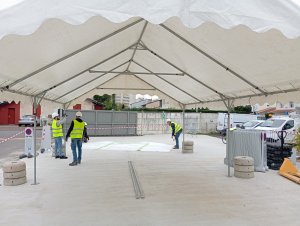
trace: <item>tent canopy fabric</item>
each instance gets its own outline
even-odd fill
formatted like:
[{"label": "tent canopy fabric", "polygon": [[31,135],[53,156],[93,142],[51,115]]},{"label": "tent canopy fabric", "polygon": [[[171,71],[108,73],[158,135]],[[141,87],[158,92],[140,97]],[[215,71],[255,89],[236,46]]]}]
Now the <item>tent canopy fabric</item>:
[{"label": "tent canopy fabric", "polygon": [[289,93],[292,97],[300,88],[300,65],[298,61],[300,54],[300,1],[273,0],[231,1],[209,0],[190,1],[170,0],[166,1],[126,0],[109,1],[105,0],[76,1],[58,0],[25,0],[18,4],[0,11],[0,84],[1,90],[32,96],[43,96],[47,99],[61,103],[66,103],[95,89],[132,91],[146,93],[150,90],[167,96],[181,104],[209,103],[229,99],[236,99],[256,97],[265,97],[274,94],[279,95]]}]

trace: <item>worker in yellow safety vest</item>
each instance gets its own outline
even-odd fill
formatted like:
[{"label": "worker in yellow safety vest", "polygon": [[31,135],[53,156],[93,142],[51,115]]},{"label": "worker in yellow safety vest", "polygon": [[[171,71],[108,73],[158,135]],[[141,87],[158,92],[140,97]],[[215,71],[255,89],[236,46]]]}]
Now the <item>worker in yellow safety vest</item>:
[{"label": "worker in yellow safety vest", "polygon": [[62,125],[65,121],[66,119],[64,116],[64,118],[60,120],[58,113],[54,112],[52,115],[52,135],[54,139],[55,143],[55,158],[58,159],[58,158],[62,159],[66,159],[69,157],[64,156],[62,149],[62,144],[63,130]]},{"label": "worker in yellow safety vest", "polygon": [[[78,164],[81,164],[82,154],[82,140],[84,136],[87,136],[86,128],[85,126],[85,122],[81,119],[82,117],[82,113],[80,112],[76,112],[76,117],[72,122],[66,136],[66,140],[69,138],[67,137],[71,137],[71,147],[73,155],[73,162],[68,165],[73,166],[74,166]],[[77,153],[76,148],[77,146],[78,151],[78,155]]]},{"label": "worker in yellow safety vest", "polygon": [[174,140],[175,137],[176,145],[172,148],[175,149],[179,149],[179,137],[182,132],[182,126],[175,122],[173,122],[169,119],[167,119],[167,123],[170,128],[170,129],[172,132],[172,139]]}]

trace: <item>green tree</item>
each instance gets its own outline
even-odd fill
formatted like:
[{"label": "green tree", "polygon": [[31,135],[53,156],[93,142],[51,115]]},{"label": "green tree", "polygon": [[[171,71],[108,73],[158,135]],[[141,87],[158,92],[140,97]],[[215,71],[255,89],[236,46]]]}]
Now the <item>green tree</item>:
[{"label": "green tree", "polygon": [[237,106],[233,108],[233,112],[246,113],[251,113],[252,111],[251,105],[248,105],[244,106]]},{"label": "green tree", "polygon": [[94,95],[93,98],[95,100],[104,105],[105,105],[105,109],[108,110],[114,109],[113,108],[112,96],[107,94],[105,94],[101,96],[99,95]]}]

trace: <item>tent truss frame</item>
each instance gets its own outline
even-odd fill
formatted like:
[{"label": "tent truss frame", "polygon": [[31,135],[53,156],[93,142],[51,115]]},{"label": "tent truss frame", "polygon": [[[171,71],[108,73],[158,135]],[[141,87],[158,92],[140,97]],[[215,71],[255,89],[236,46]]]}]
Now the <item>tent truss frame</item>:
[{"label": "tent truss frame", "polygon": [[34,71],[11,83],[2,88],[8,89],[25,80],[49,68],[83,51],[90,48],[95,45],[100,43],[110,38],[111,37],[116,35],[123,31],[124,31],[133,26],[140,23],[141,22],[145,20],[141,18],[137,20],[113,32],[79,49],[71,53],[52,62]]},{"label": "tent truss frame", "polygon": [[182,36],[177,33],[165,25],[164,24],[160,24],[161,28],[162,27],[173,35],[178,38],[185,43],[192,47],[192,48],[200,53],[218,65],[235,76],[249,85],[255,89],[261,92],[262,94],[267,95],[267,93],[256,85],[254,84],[232,69],[231,69],[215,58],[195,45],[193,44]]}]

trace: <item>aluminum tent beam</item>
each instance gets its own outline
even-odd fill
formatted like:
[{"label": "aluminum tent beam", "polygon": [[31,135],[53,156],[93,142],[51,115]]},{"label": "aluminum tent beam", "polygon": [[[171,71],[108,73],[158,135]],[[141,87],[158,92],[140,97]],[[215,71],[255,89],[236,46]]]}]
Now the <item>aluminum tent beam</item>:
[{"label": "aluminum tent beam", "polygon": [[202,102],[201,100],[189,93],[177,86],[171,83],[165,79],[161,77],[161,76],[156,73],[153,72],[144,66],[134,60],[132,62],[136,64],[147,71],[154,75],[158,77],[162,80],[166,82],[177,89],[189,96],[200,102]]},{"label": "aluminum tent beam", "polygon": [[134,50],[130,60],[130,62],[127,67],[126,70],[127,71],[128,71],[131,64],[131,62],[133,59],[139,46],[139,44],[145,32],[146,28],[148,24],[148,21],[146,21],[143,27],[140,35],[136,43],[137,43],[135,47],[134,46]]},{"label": "aluminum tent beam", "polygon": [[4,87],[4,88],[8,89],[25,80],[47,69],[69,58],[101,42],[129,28],[139,23],[145,19],[139,19],[135,21],[113,32],[91,43],[69,54],[50,63],[45,66],[40,68],[37,70],[26,75],[19,79]]},{"label": "aluminum tent beam", "polygon": [[153,88],[115,88],[111,87],[113,88],[97,88],[95,89],[108,90],[135,90],[139,91],[140,90],[144,91],[148,90],[150,91],[154,91],[157,89]]},{"label": "aluminum tent beam", "polygon": [[[268,92],[268,95],[266,96],[273,95],[274,95],[282,93],[287,93],[300,91],[300,88],[290,88],[292,89],[288,89],[279,91]],[[266,95],[259,93],[261,94],[254,94],[241,96],[233,97],[225,97],[225,99],[229,99],[234,100],[248,98],[263,96],[265,96]],[[202,103],[198,102],[190,103],[186,105],[198,104],[209,103],[224,101],[223,100],[223,99],[214,99],[216,100],[204,101]]]},{"label": "aluminum tent beam", "polygon": [[[182,103],[169,95],[156,87],[151,84],[140,78],[136,75],[132,75],[135,77],[148,85],[159,91],[171,99],[180,104],[184,104]],[[96,87],[96,89],[101,89],[101,87],[98,87],[107,83],[118,76],[120,75],[118,73],[117,75],[113,77],[101,84]],[[91,91],[91,90],[79,96],[80,97]],[[74,99],[76,99],[75,97]]]},{"label": "aluminum tent beam", "polygon": [[200,48],[193,44],[189,41],[180,35],[176,33],[176,32],[169,28],[165,25],[164,24],[160,24],[161,28],[162,27],[169,32],[196,50],[209,59],[223,68],[227,71],[229,72],[252,87],[259,91],[265,95],[267,95],[267,93],[256,85],[249,81],[239,74],[222,63],[204,51],[200,49]]},{"label": "aluminum tent beam", "polygon": [[[18,91],[9,89],[10,90],[1,90],[1,92],[8,92],[17,94],[26,96],[34,98],[33,97],[36,95],[31,95],[25,92]],[[45,97],[42,99],[53,102],[60,104],[62,104],[64,103],[57,101],[52,100],[54,99],[50,99]]]},{"label": "aluminum tent beam", "polygon": [[218,91],[214,89],[208,85],[201,81],[196,78],[190,74],[180,68],[166,59],[155,52],[147,47],[146,45],[145,47],[146,49],[155,56],[157,57],[168,64],[175,68],[179,71],[180,71],[198,83],[207,88],[215,93],[216,93],[225,97],[225,95]]},{"label": "aluminum tent beam", "polygon": [[52,89],[56,88],[73,79],[81,75],[86,72],[87,72],[93,68],[98,66],[116,57],[124,52],[125,52],[131,48],[131,47],[135,45],[136,44],[134,44],[130,46],[109,57],[94,65],[82,71],[67,79],[47,89],[36,95],[39,95],[46,91],[50,91]]},{"label": "aluminum tent beam", "polygon": [[180,104],[184,104],[183,103],[177,100],[173,97],[161,90],[151,84],[147,82],[143,79],[140,78],[136,75],[134,75],[135,77],[144,82],[150,86],[156,89],[162,93],[167,96],[171,99]]},{"label": "aluminum tent beam", "polygon": [[[120,74],[128,74],[133,75],[131,74],[147,75],[152,75],[156,74],[161,75],[165,75],[180,76],[184,76],[184,74],[182,73],[171,73],[155,72],[134,72],[125,70],[125,71],[122,72],[118,71],[111,72],[111,73]],[[105,73],[108,71],[98,70],[89,70],[90,73]],[[131,59],[130,62],[132,61]]]},{"label": "aluminum tent beam", "polygon": [[97,87],[94,88],[85,92],[84,93],[79,95],[79,96],[76,97],[71,100],[67,101],[71,103],[73,101],[78,98],[79,98],[95,89],[98,89],[98,85],[99,86],[103,85],[109,81],[117,77],[119,74],[116,75],[106,81],[102,83],[97,85]]},{"label": "aluminum tent beam", "polygon": [[83,84],[81,84],[75,88],[68,92],[56,98],[55,100],[61,99],[63,97],[73,92],[82,87],[91,83],[107,74],[108,74],[112,71],[130,62],[128,60],[123,63],[117,66],[103,74],[98,76],[95,78]]}]

